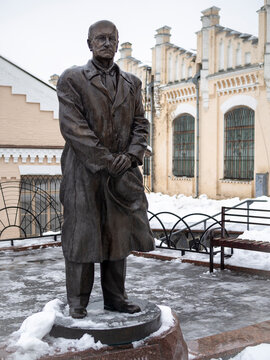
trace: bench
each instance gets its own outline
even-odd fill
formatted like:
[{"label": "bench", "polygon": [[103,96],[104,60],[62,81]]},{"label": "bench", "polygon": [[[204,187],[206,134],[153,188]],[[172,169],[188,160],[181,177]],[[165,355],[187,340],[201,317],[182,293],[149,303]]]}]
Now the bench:
[{"label": "bench", "polygon": [[[233,252],[233,249],[241,249],[245,250],[254,251],[265,252],[270,253],[270,242],[254,240],[242,239],[236,237],[232,237],[228,236],[228,232],[226,229],[226,223],[233,223],[242,224],[246,225],[248,231],[250,229],[250,225],[263,226],[270,226],[270,216],[260,216],[261,213],[270,213],[270,210],[259,209],[243,208],[238,208],[222,207],[221,218],[221,230],[220,237],[216,239],[213,235],[210,239],[210,258],[209,271],[213,273],[214,263],[214,255],[220,252],[220,269],[224,270],[225,267],[224,262],[224,258],[232,256]],[[223,249],[226,247],[231,249],[231,254],[226,256]],[[214,251],[214,247],[220,247],[220,251]],[[245,214],[241,214],[240,211],[245,212]],[[269,241],[270,239],[270,231],[269,233]],[[231,211],[232,209],[233,213]]]}]

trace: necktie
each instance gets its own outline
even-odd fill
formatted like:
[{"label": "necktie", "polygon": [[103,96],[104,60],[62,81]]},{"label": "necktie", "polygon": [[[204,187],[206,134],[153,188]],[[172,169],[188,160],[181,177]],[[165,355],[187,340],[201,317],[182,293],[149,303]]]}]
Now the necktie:
[{"label": "necktie", "polygon": [[113,102],[116,94],[116,92],[115,85],[113,77],[114,76],[108,73],[106,73],[106,78],[105,78],[106,83],[105,85],[109,93],[112,100]]}]

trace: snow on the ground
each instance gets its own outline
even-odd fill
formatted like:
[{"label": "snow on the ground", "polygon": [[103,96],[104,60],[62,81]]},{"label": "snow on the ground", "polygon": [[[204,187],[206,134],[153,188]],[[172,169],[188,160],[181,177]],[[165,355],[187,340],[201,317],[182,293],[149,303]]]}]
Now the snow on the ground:
[{"label": "snow on the ground", "polygon": [[[194,198],[190,196],[186,196],[182,194],[176,195],[171,196],[160,193],[149,193],[147,197],[149,205],[149,209],[152,213],[157,214],[161,212],[170,212],[183,218],[187,215],[195,213],[197,215],[190,216],[185,220],[189,223],[195,223],[204,219],[205,217],[197,214],[201,214],[214,215],[220,212],[222,206],[234,206],[240,202],[239,198],[236,198],[224,200],[214,200],[208,199],[206,195],[202,195],[198,198]],[[162,214],[158,215],[160,219],[166,228],[172,228],[179,219],[173,215],[167,214]],[[150,223],[152,228],[161,228],[161,226],[157,219],[154,218]],[[182,222],[178,223],[178,229],[184,226]]]},{"label": "snow on the ground", "polygon": [[[195,198],[181,194],[171,196],[160,193],[151,193],[147,195],[149,205],[149,209],[152,213],[156,214],[160,212],[168,211],[181,217],[195,213],[204,213],[212,216],[220,212],[222,206],[231,207],[236,205],[246,200],[241,200],[237,197],[223,200],[218,200],[208,199],[207,195],[202,195],[198,198]],[[225,260],[226,264],[259,269],[270,270],[270,254],[265,253],[235,249],[234,254],[231,258]],[[238,237],[252,240],[265,241],[270,241],[270,226],[266,227],[251,225],[249,231],[246,230],[246,225],[236,224],[229,224],[228,229],[240,230],[244,233]],[[20,240],[14,241],[14,245],[21,246],[47,243],[54,242],[53,236],[43,238]],[[270,197],[263,196],[252,200],[260,200],[260,202],[255,202],[249,207],[252,209],[258,209],[270,210]],[[172,228],[178,220],[175,216],[167,214],[158,215],[166,228]],[[209,261],[209,256],[195,253],[186,252],[185,258],[205,261]],[[184,219],[189,225],[198,222],[206,217],[199,215],[190,216]],[[161,228],[160,222],[153,218],[150,223],[152,228]],[[180,252],[176,251],[174,255],[169,251],[162,250],[158,253],[179,257]],[[10,246],[9,242],[0,241],[0,248]],[[220,256],[218,254],[213,258],[216,263],[220,263]],[[269,213],[257,213],[263,216],[270,216]],[[52,235],[60,233],[49,232],[43,235]],[[246,215],[246,211],[238,211],[237,213]],[[183,223],[179,223],[177,227],[183,227]],[[207,228],[211,223],[211,219],[207,223]],[[240,206],[246,208],[246,204]],[[204,227],[203,223],[199,227]],[[60,240],[60,235],[57,239]]]},{"label": "snow on the ground", "polygon": [[230,360],[269,360],[270,356],[270,344],[266,344],[265,343],[255,346],[246,348],[240,353]]},{"label": "snow on the ground", "polygon": [[[234,357],[229,359],[230,360],[269,360],[270,358],[270,344],[268,344],[262,343],[262,344],[255,346],[251,347],[251,346],[246,348],[241,352]],[[213,360],[218,360],[216,359],[210,359]],[[220,360],[222,359],[217,359]]]},{"label": "snow on the ground", "polygon": [[[270,271],[270,254],[261,252],[250,251],[238,249],[234,249],[233,255],[229,258],[225,258],[225,265],[229,265],[254,269]],[[205,254],[193,252],[186,252],[185,255],[181,256],[181,252],[178,250],[170,250],[157,248],[157,249],[151,252],[151,253],[160,255],[164,255],[178,258],[181,260],[187,259],[205,262],[209,262],[209,254]],[[220,252],[214,256],[214,263],[220,264]],[[230,254],[230,249],[225,249],[225,254]],[[216,247],[215,250],[219,250]]]},{"label": "snow on the ground", "polygon": [[[10,360],[35,360],[45,355],[50,355],[61,354],[69,351],[82,351],[88,349],[98,350],[107,346],[99,341],[95,342],[93,337],[88,334],[84,334],[80,339],[75,339],[55,338],[48,336],[53,326],[56,316],[63,316],[61,309],[64,304],[58,299],[54,299],[46,304],[41,312],[33,314],[24,320],[20,328],[10,335],[7,350],[12,352],[8,358]],[[159,336],[170,329],[174,324],[174,319],[171,310],[168,306],[164,306],[160,305],[161,313],[161,327],[155,332],[148,337],[139,341],[133,343],[134,348],[143,345],[144,341],[155,336]]]},{"label": "snow on the ground", "polygon": [[[176,214],[181,217],[193,213],[204,213],[210,215],[214,215],[221,211],[221,206],[231,207],[243,201],[237,198],[222,200],[216,200],[208,199],[206,195],[202,195],[198,198],[187,197],[181,194],[172,196],[166,195],[159,193],[148,193],[149,210],[154,213],[168,211]],[[237,249],[234,249],[233,257],[224,259],[226,264],[243,267],[246,267],[270,271],[270,254],[261,252],[257,252]],[[232,230],[243,231],[239,238],[261,241],[270,241],[270,226],[250,225],[250,231],[246,230],[246,225],[236,224],[228,224],[227,228]],[[187,252],[182,258],[179,251],[162,249],[158,249],[153,252],[171,256],[180,257],[183,259],[191,259],[201,261],[209,261],[209,255]],[[257,209],[270,210],[270,197],[263,196],[253,200],[263,200],[263,202],[254,202],[249,209]],[[171,215],[164,214],[160,216],[161,221],[163,222],[166,228],[171,228],[176,223],[177,219]],[[203,219],[201,215],[185,218],[189,225],[197,222]],[[159,228],[161,227],[157,220],[153,219],[151,222],[151,228]],[[220,256],[218,253],[214,258],[214,263],[220,263]],[[256,213],[260,216],[270,216],[268,212],[264,213]],[[237,213],[246,215],[246,211],[237,211]],[[207,226],[211,225],[211,220],[208,221]],[[231,250],[227,249],[225,251],[229,254]],[[240,207],[246,208],[246,203]],[[160,245],[157,239],[155,244]],[[262,219],[265,223],[268,220]],[[202,229],[203,224],[199,225]],[[184,227],[179,223],[180,227]]]},{"label": "snow on the ground", "polygon": [[44,355],[50,355],[62,353],[69,351],[81,351],[90,348],[97,350],[105,346],[100,341],[95,342],[93,337],[85,333],[80,339],[75,339],[54,338],[50,337],[44,338],[51,330],[55,320],[56,315],[61,316],[61,307],[64,304],[58,299],[54,299],[45,305],[42,311],[34,314],[25,319],[20,328],[20,329],[12,334],[9,339],[8,350],[15,352],[10,355],[9,360],[34,360],[39,358]]},{"label": "snow on the ground", "polygon": [[270,242],[270,227],[266,227],[266,228],[258,230],[248,230],[244,231],[244,233],[239,236],[239,238],[249,240],[254,240],[261,241]]},{"label": "snow on the ground", "polygon": [[134,348],[136,348],[142,346],[146,340],[151,339],[149,338],[157,337],[169,330],[174,324],[174,318],[170,307],[162,305],[158,305],[161,311],[161,326],[157,331],[153,333],[149,336],[144,339],[137,341],[136,341],[132,343]]},{"label": "snow on the ground", "polygon": [[[60,241],[61,239],[60,234],[62,233],[58,232],[57,233],[51,232],[46,232],[48,233],[43,233],[44,237],[40,237],[32,238],[21,240],[14,240],[13,243],[14,246],[24,246],[41,245],[55,242],[54,236],[52,235],[58,235],[57,237],[57,241]],[[0,249],[5,247],[9,247],[12,246],[11,240],[5,241],[1,240],[3,241],[0,241]]]},{"label": "snow on the ground", "polygon": [[[85,334],[79,339],[74,339],[54,338],[46,336],[50,331],[54,323],[56,315],[61,315],[60,309],[63,304],[60,300],[54,299],[45,305],[42,311],[34,314],[25,319],[19,330],[10,335],[9,339],[8,350],[15,351],[7,358],[10,360],[35,360],[45,355],[51,355],[64,353],[68,351],[81,351],[92,348],[98,350],[106,346],[99,341],[95,342],[92,336]],[[269,360],[270,348],[270,344],[262,344],[246,348],[240,353],[229,360]],[[158,336],[167,331],[174,325],[174,319],[171,310],[168,306],[159,306],[161,310],[161,325],[160,329],[145,339],[133,343],[134,348],[142,346],[147,339]],[[188,358],[192,359],[192,355]]]},{"label": "snow on the ground", "polygon": [[222,200],[218,200],[208,199],[207,195],[204,194],[199,196],[199,198],[194,198],[190,196],[186,196],[182,194],[172,196],[160,193],[155,193],[146,194],[148,200],[149,206],[149,210],[154,213],[157,213],[163,211],[167,211],[183,216],[192,213],[204,213],[213,215],[221,211],[221,206],[234,206],[242,201],[238,197]]},{"label": "snow on the ground", "polygon": [[[237,197],[223,200],[217,200],[209,199],[206,194],[198,196],[200,198],[195,198],[181,194],[171,196],[160,193],[149,193],[147,197],[149,205],[149,209],[152,213],[156,214],[160,212],[170,212],[179,216],[182,218],[188,215],[196,213],[196,215],[186,217],[185,220],[189,225],[193,224],[205,219],[206,217],[200,214],[214,215],[221,212],[221,207],[232,207],[248,199],[241,200]],[[270,210],[270,197],[263,196],[252,200],[256,201],[250,206],[250,209],[257,209]],[[172,228],[177,221],[177,217],[169,214],[158,215],[161,221],[162,221],[166,228]],[[228,224],[227,228],[231,230],[237,230],[242,231],[246,230],[246,225],[237,224],[231,223],[233,224]],[[152,219],[150,223],[152,228],[161,228],[161,226],[157,219]],[[238,210],[233,212],[246,216],[246,211],[240,211]],[[269,213],[257,213],[257,215],[265,216],[269,216]],[[186,226],[181,221],[177,227],[182,228]],[[239,207],[242,208],[247,208],[247,204],[245,203]],[[250,226],[250,230],[257,229],[253,226]],[[195,228],[203,228],[203,223],[200,226]],[[231,217],[232,220],[240,220],[235,218]],[[215,218],[220,221],[220,216]],[[206,224],[211,224],[211,219]],[[241,218],[243,222],[247,218]],[[266,222],[263,218],[260,222]],[[254,213],[250,213],[250,215],[254,215]]]},{"label": "snow on the ground", "polygon": [[[47,335],[52,327],[56,315],[61,305],[61,301],[56,299],[47,304],[41,312],[32,315],[23,322],[19,330],[13,333],[9,340],[9,348],[15,351],[10,358],[12,360],[34,360],[45,354],[63,353],[71,349],[84,350],[88,348],[100,349],[104,345],[99,342],[95,343],[92,336],[85,334],[80,340],[70,340],[61,338],[53,339]],[[239,198],[235,198],[223,200],[214,200],[208,199],[206,195],[202,195],[197,199],[180,195],[169,196],[158,193],[151,193],[147,195],[149,204],[149,210],[154,213],[166,211],[174,213],[179,216],[182,217],[192,213],[203,213],[209,215],[214,215],[220,212],[222,206],[232,207],[241,202]],[[232,257],[226,260],[226,264],[266,270],[270,270],[270,254],[235,249]],[[255,347],[249,347],[230,360],[264,360],[269,359],[270,348],[270,344],[262,344]],[[245,232],[241,236],[241,238],[264,241],[270,241],[270,227],[257,227],[251,226],[250,231],[246,231],[245,227],[235,224],[229,228]],[[162,314],[162,328],[158,331],[166,331],[172,324],[173,319],[169,308],[161,306]],[[254,203],[250,207],[270,210],[270,197],[261,197],[255,200],[263,200],[266,202]],[[15,245],[31,245],[44,242],[53,241],[53,237],[49,238],[37,239],[18,241]],[[168,215],[160,215],[160,217],[166,228],[171,228],[177,220],[176,216]],[[206,255],[186,252],[186,255],[182,258],[208,261],[209,257]],[[154,252],[179,257],[181,256],[179,251],[162,250],[158,249]],[[195,215],[186,219],[190,223],[195,223],[205,218],[200,215]],[[152,219],[151,224],[152,228],[160,228],[160,225],[156,219]],[[220,258],[217,254],[214,261],[218,263]],[[0,246],[7,246],[7,242],[0,242]],[[134,347],[140,344],[135,342]],[[245,215],[244,211],[238,212]]]}]

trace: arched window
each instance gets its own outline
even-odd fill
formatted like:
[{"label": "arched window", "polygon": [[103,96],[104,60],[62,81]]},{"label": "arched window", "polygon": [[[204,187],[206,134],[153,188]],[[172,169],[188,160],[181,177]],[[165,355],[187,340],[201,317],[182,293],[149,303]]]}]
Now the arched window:
[{"label": "arched window", "polygon": [[224,178],[235,179],[245,179],[252,180],[254,176],[254,111],[247,107],[240,107],[229,111],[225,115],[225,147],[224,170]]},{"label": "arched window", "polygon": [[194,177],[194,125],[195,121],[193,116],[188,114],[184,114],[174,120],[173,125],[173,175],[177,176],[181,176]]}]

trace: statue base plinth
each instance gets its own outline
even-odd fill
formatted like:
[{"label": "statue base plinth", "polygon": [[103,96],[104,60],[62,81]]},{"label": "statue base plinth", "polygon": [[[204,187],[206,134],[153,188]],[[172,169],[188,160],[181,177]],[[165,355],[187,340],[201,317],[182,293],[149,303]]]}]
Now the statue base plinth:
[{"label": "statue base plinth", "polygon": [[[111,360],[136,360],[140,359],[151,360],[188,360],[188,353],[187,346],[183,338],[179,323],[177,316],[173,312],[174,324],[170,329],[159,335],[155,336],[151,336],[147,339],[142,340],[134,349],[133,344],[110,346],[103,347],[103,348],[99,350],[90,349],[82,351],[73,351],[58,355],[47,357],[42,357],[42,360],[51,360],[55,359],[68,360]],[[136,303],[140,304],[138,300]]]},{"label": "statue base plinth", "polygon": [[60,337],[70,339],[79,339],[85,334],[89,334],[94,338],[95,342],[99,341],[104,344],[111,345],[121,345],[130,343],[143,339],[159,329],[161,324],[161,311],[157,306],[149,302],[136,299],[131,299],[132,302],[140,306],[141,312],[130,314],[104,310],[103,300],[98,300],[90,303],[87,309],[88,315],[82,319],[74,319],[67,314],[64,313],[56,317],[55,323],[50,333],[50,336],[55,337]]}]

